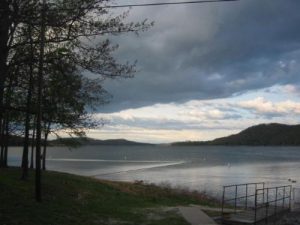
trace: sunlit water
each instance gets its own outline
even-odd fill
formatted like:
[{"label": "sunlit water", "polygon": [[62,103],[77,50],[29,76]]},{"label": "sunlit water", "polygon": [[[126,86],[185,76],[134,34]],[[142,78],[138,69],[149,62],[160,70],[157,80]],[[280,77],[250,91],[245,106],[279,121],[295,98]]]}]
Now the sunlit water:
[{"label": "sunlit water", "polygon": [[[291,184],[288,179],[296,180],[295,186],[299,185],[300,181],[300,147],[224,147],[216,146],[212,147],[200,146],[185,147],[163,146],[86,146],[80,148],[71,150],[61,147],[55,147],[49,148],[47,158],[47,169],[106,179],[128,181],[142,180],[150,183],[163,184],[195,190],[205,191],[215,196],[219,197],[221,193],[223,185],[253,182],[266,182],[266,186],[284,185]],[[21,148],[11,148],[9,155],[9,161],[11,165],[19,165]]]}]

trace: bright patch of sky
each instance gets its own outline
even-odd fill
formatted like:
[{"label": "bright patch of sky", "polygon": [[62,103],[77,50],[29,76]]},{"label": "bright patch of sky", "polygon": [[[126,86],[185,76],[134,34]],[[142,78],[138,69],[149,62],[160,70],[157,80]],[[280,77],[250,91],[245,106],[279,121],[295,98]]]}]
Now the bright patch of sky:
[{"label": "bright patch of sky", "polygon": [[101,118],[105,120],[105,125],[99,130],[93,130],[88,133],[90,137],[106,139],[123,138],[142,142],[161,143],[189,140],[198,141],[205,140],[209,140],[235,133],[250,126],[262,123],[271,123],[276,122],[290,124],[294,124],[299,121],[300,113],[300,93],[298,89],[290,84],[283,86],[276,86],[256,91],[251,91],[239,96],[228,98],[209,100],[193,100],[182,103],[178,103],[156,104],[149,106],[132,109],[127,109],[112,113],[99,113],[94,116],[97,118]]}]

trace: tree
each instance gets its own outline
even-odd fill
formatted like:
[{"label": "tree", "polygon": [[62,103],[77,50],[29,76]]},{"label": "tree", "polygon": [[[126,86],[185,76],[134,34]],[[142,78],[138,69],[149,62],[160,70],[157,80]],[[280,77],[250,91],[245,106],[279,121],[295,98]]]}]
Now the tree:
[{"label": "tree", "polygon": [[79,73],[75,64],[66,57],[65,50],[58,49],[54,52],[46,56],[48,64],[50,63],[47,67],[46,71],[47,76],[44,76],[44,90],[43,107],[45,111],[43,115],[44,127],[44,141],[43,164],[42,166],[45,170],[45,162],[47,138],[50,132],[54,133],[57,131],[64,130],[71,135],[75,135],[80,136],[84,135],[86,129],[91,128],[95,128],[98,124],[98,123],[90,119],[90,110],[101,104],[105,103],[109,97],[109,94],[105,91],[101,85],[103,83],[96,79],[89,79]]},{"label": "tree", "polygon": [[[87,110],[87,105],[91,111],[95,102],[103,103],[106,96],[100,82],[108,78],[113,79],[120,77],[131,77],[135,72],[135,63],[131,64],[127,62],[123,64],[116,61],[112,54],[119,46],[113,45],[109,40],[110,35],[118,35],[130,32],[137,33],[148,29],[152,24],[145,21],[134,23],[125,23],[128,12],[117,15],[113,15],[106,6],[111,0],[43,0],[43,5],[36,0],[3,0],[0,4],[0,53],[0,115],[0,128],[1,134],[10,118],[5,121],[4,112],[14,110],[20,112],[25,130],[25,136],[23,166],[25,177],[28,164],[28,141],[30,128],[35,130],[36,144],[36,198],[40,201],[40,163],[41,137],[43,131],[45,138],[51,130],[60,129],[66,129],[77,135],[83,134],[85,126],[93,126]],[[19,80],[25,77],[29,78],[29,82],[25,88],[16,83],[12,88],[11,96],[19,95],[18,89],[23,94],[21,100],[7,101],[9,97],[5,95],[5,83],[9,82],[9,77],[13,77],[13,80]],[[58,94],[61,88],[60,83],[68,81],[63,88],[68,91]],[[94,74],[95,79],[90,76],[85,76],[86,72]],[[20,53],[25,49],[27,53],[20,57]],[[47,114],[41,109],[47,106]],[[3,136],[1,135],[1,145],[4,145]],[[18,102],[15,108],[10,107]],[[42,124],[46,124],[46,129],[42,127]],[[33,119],[37,115],[37,120]]]}]

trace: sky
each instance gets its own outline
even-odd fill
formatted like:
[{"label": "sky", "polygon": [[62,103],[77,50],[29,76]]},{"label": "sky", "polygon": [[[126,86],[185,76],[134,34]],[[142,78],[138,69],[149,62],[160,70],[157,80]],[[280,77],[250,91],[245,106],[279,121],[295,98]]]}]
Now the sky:
[{"label": "sky", "polygon": [[[120,47],[113,55],[121,62],[137,60],[137,72],[133,78],[128,79],[106,80],[104,86],[113,96],[110,103],[100,107],[94,116],[105,121],[104,127],[87,132],[89,137],[105,139],[123,138],[136,141],[155,143],[167,143],[176,141],[199,140],[209,140],[238,132],[248,127],[262,123],[274,123],[299,124],[300,112],[300,0],[241,0],[237,2],[231,2],[152,7],[139,7],[131,9],[127,21],[140,21],[147,19],[155,23],[151,29],[138,35],[128,34],[112,38],[113,42],[118,43]],[[115,0],[116,4],[120,3],[166,2],[171,0]]]}]

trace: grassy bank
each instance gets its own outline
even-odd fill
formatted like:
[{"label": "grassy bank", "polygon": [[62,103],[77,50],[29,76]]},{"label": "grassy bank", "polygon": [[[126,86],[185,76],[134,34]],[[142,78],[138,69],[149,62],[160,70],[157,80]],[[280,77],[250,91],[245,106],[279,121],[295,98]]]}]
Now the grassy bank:
[{"label": "grassy bank", "polygon": [[20,181],[20,169],[13,169],[0,169],[0,217],[1,225],[92,225],[101,224],[108,225],[112,224],[163,225],[187,225],[187,222],[175,211],[166,207],[172,206],[192,204],[210,205],[214,203],[203,194],[186,192],[177,190],[139,183],[131,184],[133,183],[103,181],[90,178],[54,172],[47,172],[43,173],[43,203],[36,203],[33,198],[34,194],[34,174],[30,172],[30,177],[28,181]]}]

